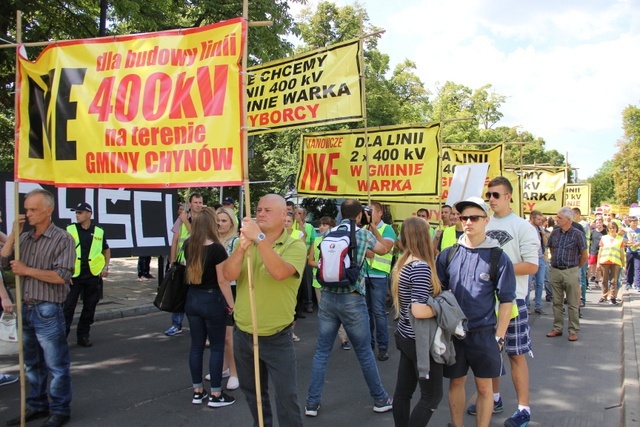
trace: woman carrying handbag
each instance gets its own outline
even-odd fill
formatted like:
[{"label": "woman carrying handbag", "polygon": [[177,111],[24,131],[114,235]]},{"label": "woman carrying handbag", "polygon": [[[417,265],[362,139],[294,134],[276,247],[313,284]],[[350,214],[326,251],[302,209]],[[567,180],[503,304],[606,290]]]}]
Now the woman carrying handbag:
[{"label": "woman carrying handbag", "polygon": [[[222,265],[228,255],[219,238],[218,232],[217,215],[213,209],[205,207],[192,222],[190,237],[185,241],[184,248],[186,263],[186,280],[188,288],[185,311],[190,326],[191,340],[189,363],[194,391],[192,404],[200,404],[208,398],[208,407],[223,407],[233,404],[235,399],[223,392],[221,386],[227,314],[233,310],[234,302],[229,282],[224,279]],[[211,394],[207,393],[203,385],[203,356],[207,337],[210,343],[209,371],[211,375]]]}]

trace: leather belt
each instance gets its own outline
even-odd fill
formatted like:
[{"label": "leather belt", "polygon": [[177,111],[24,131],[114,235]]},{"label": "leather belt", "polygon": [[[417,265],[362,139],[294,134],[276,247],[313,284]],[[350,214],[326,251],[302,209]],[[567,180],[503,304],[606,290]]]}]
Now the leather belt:
[{"label": "leather belt", "polygon": [[551,266],[554,268],[560,270],[565,270],[573,268],[578,268],[578,266]]}]

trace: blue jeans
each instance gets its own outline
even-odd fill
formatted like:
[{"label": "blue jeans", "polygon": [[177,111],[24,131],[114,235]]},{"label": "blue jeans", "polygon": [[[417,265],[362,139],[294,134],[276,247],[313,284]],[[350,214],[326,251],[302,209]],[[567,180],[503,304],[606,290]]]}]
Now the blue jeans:
[{"label": "blue jeans", "polygon": [[[26,370],[26,377],[30,385],[26,403],[27,407],[39,411],[45,411],[49,410],[51,414],[69,416],[72,393],[70,373],[70,359],[65,330],[65,322],[62,304],[46,302],[35,304],[24,304],[22,309],[23,321],[23,337],[24,359]],[[47,380],[50,373],[51,378],[47,395]]]},{"label": "blue jeans", "polygon": [[382,385],[378,370],[370,344],[371,337],[366,303],[364,297],[353,293],[347,294],[339,294],[323,291],[319,306],[317,346],[312,365],[311,379],[307,399],[308,404],[320,404],[329,360],[339,327],[343,324],[359,362],[363,374],[371,395],[375,401],[386,399],[388,395]]},{"label": "blue jeans", "polygon": [[389,341],[388,332],[388,323],[386,313],[386,301],[388,286],[388,278],[382,278],[372,277],[366,279],[366,302],[368,311],[371,339],[371,347],[375,348],[376,341],[379,349],[387,350]]},{"label": "blue jeans", "polygon": [[549,262],[545,262],[545,270],[544,285],[545,295],[551,297],[552,295],[551,285],[549,280],[550,266]]},{"label": "blue jeans", "polygon": [[632,284],[636,290],[640,289],[640,252],[627,252],[627,281],[628,285]]},{"label": "blue jeans", "polygon": [[580,269],[580,277],[581,295],[581,299],[582,301],[586,301],[586,292],[588,284],[587,272],[588,268],[588,263],[585,263]]},{"label": "blue jeans", "polygon": [[[534,274],[529,276],[529,285],[531,282],[535,282],[535,294],[534,300],[535,308],[541,308],[541,302],[544,285],[546,274],[546,264],[544,256],[540,256],[538,262],[538,271]],[[527,293],[527,297],[530,295]],[[528,300],[527,305],[528,307]]]},{"label": "blue jeans", "polygon": [[178,329],[182,329],[182,325],[184,317],[185,317],[185,313],[179,312],[175,312],[177,313],[171,313],[171,317],[172,325]]},{"label": "blue jeans", "polygon": [[[303,424],[297,392],[297,368],[295,351],[291,337],[292,327],[288,327],[271,336],[262,336],[258,337],[259,349],[259,367],[264,427],[273,427],[273,418],[268,389],[270,380],[275,390],[275,399],[279,426],[301,427]],[[257,397],[255,382],[253,335],[235,328],[233,341],[234,345],[234,354],[240,387],[245,397],[254,421],[254,426],[258,426]]]},{"label": "blue jeans", "polygon": [[220,289],[200,289],[191,285],[188,289],[185,306],[185,310],[189,323],[191,338],[191,345],[189,357],[189,364],[193,387],[198,388],[203,386],[202,376],[203,370],[203,356],[206,338],[209,337],[210,347],[209,372],[211,376],[211,392],[218,392],[222,390],[221,386],[227,316],[225,299]]}]

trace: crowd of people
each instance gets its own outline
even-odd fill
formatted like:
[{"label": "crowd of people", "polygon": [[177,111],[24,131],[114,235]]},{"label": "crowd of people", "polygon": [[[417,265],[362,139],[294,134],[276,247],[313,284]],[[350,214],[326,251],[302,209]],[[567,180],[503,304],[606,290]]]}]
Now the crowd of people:
[{"label": "crowd of people", "polygon": [[[238,219],[232,198],[225,198],[225,206],[205,207],[202,195],[193,192],[174,225],[169,263],[185,265],[187,296],[184,313],[172,313],[167,336],[181,335],[186,316],[191,340],[188,361],[193,389],[192,403],[218,408],[234,404],[236,399],[225,391],[240,389],[256,424],[273,425],[274,416],[268,390],[272,385],[276,403],[275,416],[281,426],[302,426],[302,416],[319,417],[332,349],[338,335],[342,350],[353,350],[370,393],[374,413],[392,411],[395,426],[426,426],[443,397],[444,378],[448,378],[450,426],[461,427],[465,410],[476,417],[476,426],[488,426],[493,414],[504,412],[499,379],[505,373],[502,354],[507,354],[517,405],[503,423],[508,427],[524,427],[531,421],[527,356],[534,357],[528,322],[530,314],[542,315],[543,291],[553,304],[553,324],[547,338],[563,336],[566,309],[568,341],[579,340],[581,311],[588,286],[602,291],[598,303],[619,304],[618,291],[623,284],[640,292],[640,231],[636,217],[624,216],[620,219],[598,211],[592,224],[584,220],[579,210],[563,207],[553,219],[533,210],[526,221],[511,210],[513,187],[505,177],[491,179],[485,197],[472,197],[441,209],[441,223],[436,227],[429,226],[427,209],[418,209],[416,215],[394,225],[379,202],[364,206],[353,198],[341,203],[339,218],[321,217],[317,231],[308,221],[308,211],[272,193],[259,199],[255,218]],[[78,221],[64,230],[51,223],[54,197],[41,189],[26,194],[24,214],[8,236],[2,235],[1,267],[23,277],[24,344],[26,376],[29,387],[25,419],[47,418],[44,427],[63,426],[70,418],[71,387],[68,337],[79,294],[84,293],[83,309],[76,329],[78,346],[91,347],[90,330],[102,281],[108,274],[110,251],[103,229],[91,221],[92,206],[81,202],[74,209]],[[307,396],[302,406],[298,395],[295,346],[302,339],[316,340]],[[400,356],[394,393],[386,392],[375,361],[386,362],[390,351],[388,303],[395,309],[394,342]],[[349,237],[349,253],[334,259],[321,250],[322,241],[339,234]],[[295,322],[313,312],[317,305],[318,329],[315,337],[300,337],[295,334]],[[478,401],[466,408],[465,384],[469,368],[473,372]],[[333,282],[317,270],[341,272],[348,267],[356,274]],[[13,312],[12,298],[1,283],[0,295],[3,311]],[[14,247],[17,237],[24,252],[22,259],[14,260]],[[18,381],[16,376],[0,374],[0,386]],[[139,277],[150,275],[147,260],[141,261]],[[254,364],[254,341],[259,348],[258,373]],[[411,409],[411,398],[419,385],[419,400]],[[22,233],[25,221],[33,227]],[[19,416],[7,425],[19,425]]]}]

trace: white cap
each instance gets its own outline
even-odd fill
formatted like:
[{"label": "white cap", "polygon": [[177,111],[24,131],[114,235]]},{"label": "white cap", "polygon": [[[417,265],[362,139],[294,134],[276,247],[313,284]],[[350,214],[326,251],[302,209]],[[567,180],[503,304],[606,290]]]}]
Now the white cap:
[{"label": "white cap", "polygon": [[460,201],[454,204],[454,208],[460,213],[466,208],[471,206],[476,207],[482,209],[488,216],[489,212],[489,207],[482,198],[473,196],[475,197],[470,197],[463,201]]}]

